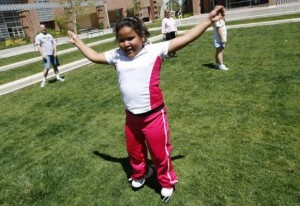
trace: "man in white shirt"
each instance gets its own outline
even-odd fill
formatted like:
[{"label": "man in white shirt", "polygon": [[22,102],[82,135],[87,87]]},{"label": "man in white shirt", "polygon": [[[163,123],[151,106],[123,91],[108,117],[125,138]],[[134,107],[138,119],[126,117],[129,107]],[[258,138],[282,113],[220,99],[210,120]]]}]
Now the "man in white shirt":
[{"label": "man in white shirt", "polygon": [[43,59],[44,67],[43,77],[41,85],[41,87],[45,87],[46,85],[46,79],[48,75],[49,70],[52,64],[55,73],[57,81],[63,82],[64,80],[59,75],[58,67],[59,65],[59,61],[57,55],[57,51],[56,47],[57,43],[56,41],[51,34],[47,33],[46,27],[43,23],[40,26],[40,32],[35,38],[35,44],[37,47]]}]

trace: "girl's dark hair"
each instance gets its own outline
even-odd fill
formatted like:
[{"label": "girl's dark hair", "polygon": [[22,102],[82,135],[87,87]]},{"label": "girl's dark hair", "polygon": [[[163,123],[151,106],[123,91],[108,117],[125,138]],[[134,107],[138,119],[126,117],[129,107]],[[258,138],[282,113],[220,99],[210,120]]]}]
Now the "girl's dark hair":
[{"label": "girl's dark hair", "polygon": [[126,17],[116,23],[114,30],[116,34],[116,40],[118,40],[118,33],[120,29],[126,26],[131,28],[140,36],[144,37],[143,39],[143,43],[146,43],[147,41],[147,39],[150,35],[147,28],[144,24],[139,18],[133,17]]}]

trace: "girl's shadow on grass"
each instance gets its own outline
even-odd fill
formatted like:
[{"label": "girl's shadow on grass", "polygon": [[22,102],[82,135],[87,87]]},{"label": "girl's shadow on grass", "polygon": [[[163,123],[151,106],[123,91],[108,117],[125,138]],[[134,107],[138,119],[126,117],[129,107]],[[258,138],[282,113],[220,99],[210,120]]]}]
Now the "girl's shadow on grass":
[{"label": "girl's shadow on grass", "polygon": [[208,67],[206,68],[217,70],[217,68],[215,68],[215,64],[213,63],[205,63],[207,64],[203,64],[203,66]]},{"label": "girl's shadow on grass", "polygon": [[[53,79],[49,79],[47,82],[50,84],[58,82],[59,81],[55,78],[51,78]],[[64,76],[61,76],[62,79],[64,79]]]},{"label": "girl's shadow on grass", "polygon": [[[98,156],[107,161],[120,163],[122,167],[128,178],[130,177],[132,173],[132,169],[129,162],[129,157],[120,158],[111,156],[103,153],[101,153],[98,151],[93,151],[93,154]],[[149,178],[147,180],[145,184],[146,185],[150,188],[152,188],[156,193],[160,194],[161,187],[157,180],[156,176],[157,176],[156,170],[154,168],[153,173],[153,175]],[[178,155],[171,158],[174,162],[174,160],[184,158],[184,156],[182,155]],[[148,160],[148,165],[151,165],[153,169],[154,166],[151,160]]]}]

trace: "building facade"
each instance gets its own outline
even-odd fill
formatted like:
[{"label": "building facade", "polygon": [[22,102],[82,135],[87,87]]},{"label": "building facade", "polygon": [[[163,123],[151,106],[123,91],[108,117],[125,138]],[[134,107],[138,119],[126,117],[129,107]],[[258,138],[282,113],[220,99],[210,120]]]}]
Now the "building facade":
[{"label": "building facade", "polygon": [[[61,31],[61,26],[58,22],[58,18],[64,15],[65,11],[70,8],[69,4],[62,4],[62,2],[67,2],[69,1],[55,0],[0,0],[0,41],[3,41],[9,38],[13,38],[28,37],[33,43],[35,35],[39,32],[39,26],[41,23],[57,31]],[[104,29],[112,27],[115,23],[117,21],[123,17],[129,15],[136,14],[145,21],[151,21],[160,18],[160,10],[162,7],[163,0],[103,0],[92,1],[86,0],[72,0],[72,1],[80,4],[80,7],[87,7],[86,13],[79,18],[76,24],[80,29],[99,28],[100,24]],[[72,23],[68,27],[72,27]]]},{"label": "building facade", "polygon": [[[74,23],[81,29],[100,28],[100,24],[104,29],[113,27],[116,22],[124,16],[133,15],[137,15],[146,22],[161,18],[163,18],[163,11],[170,0],[85,0],[0,0],[0,42],[10,38],[28,37],[30,41],[33,41],[35,36],[39,31],[39,26],[41,23],[46,24],[47,27],[59,31],[62,29],[57,19],[62,16],[70,8],[70,4],[62,3],[63,2],[77,2],[83,7],[88,7],[88,12],[81,16],[76,23],[71,22],[68,28],[74,27]],[[251,6],[256,3],[274,5],[279,0],[182,0],[182,11],[186,13],[193,13],[193,15],[198,15],[202,13],[207,13],[217,4],[221,4],[228,8],[232,8],[240,6]]]}]

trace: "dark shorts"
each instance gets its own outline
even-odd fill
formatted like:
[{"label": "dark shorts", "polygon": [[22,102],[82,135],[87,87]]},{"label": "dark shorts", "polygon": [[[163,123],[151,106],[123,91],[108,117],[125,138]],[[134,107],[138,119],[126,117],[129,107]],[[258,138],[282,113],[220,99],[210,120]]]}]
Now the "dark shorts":
[{"label": "dark shorts", "polygon": [[166,40],[170,40],[175,38],[176,36],[176,32],[174,31],[172,32],[166,33]]}]

